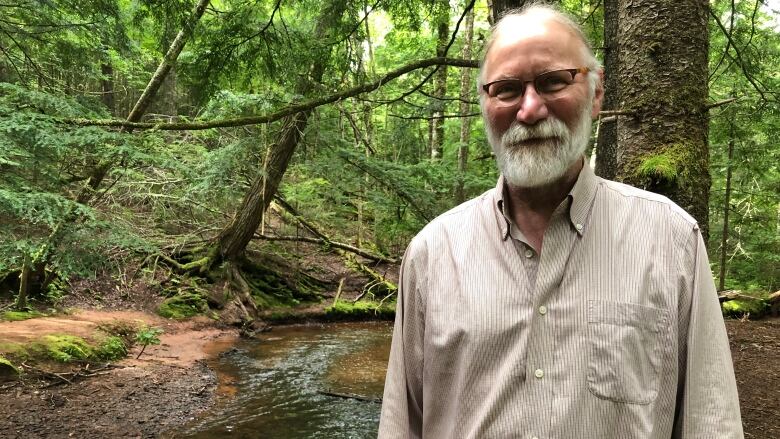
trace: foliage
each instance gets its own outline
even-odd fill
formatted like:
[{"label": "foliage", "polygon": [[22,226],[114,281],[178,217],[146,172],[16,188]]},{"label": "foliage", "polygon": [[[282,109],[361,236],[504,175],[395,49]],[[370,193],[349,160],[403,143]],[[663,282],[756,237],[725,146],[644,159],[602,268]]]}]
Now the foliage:
[{"label": "foliage", "polygon": [[147,346],[152,345],[159,345],[161,341],[158,336],[163,333],[163,330],[159,328],[146,326],[142,326],[138,331],[135,338],[137,343],[141,345],[142,349],[137,356],[136,359],[140,358]]},{"label": "foliage", "polygon": [[722,309],[723,315],[726,317],[739,318],[747,316],[754,318],[759,318],[763,316],[768,312],[769,308],[768,304],[760,300],[732,300],[722,303]]},{"label": "foliage", "polygon": [[[711,235],[709,245],[711,259],[716,275],[720,270],[722,252],[725,252],[726,274],[725,289],[753,290],[773,292],[780,289],[780,218],[777,213],[780,206],[780,150],[777,146],[776,134],[780,129],[780,104],[777,93],[780,88],[780,80],[776,73],[780,67],[780,41],[777,37],[778,31],[772,17],[766,15],[759,2],[737,1],[717,1],[710,6],[730,33],[731,43],[717,25],[711,26],[710,93],[713,103],[734,97],[739,100],[711,112],[710,130],[712,187],[710,200]],[[729,238],[724,248],[722,241],[723,233],[727,172],[730,167],[732,173],[728,231]],[[728,160],[729,142],[733,145],[733,158]]]},{"label": "foliage", "polygon": [[126,344],[123,339],[117,336],[110,336],[103,341],[97,348],[94,353],[94,357],[103,361],[109,361],[125,357],[128,353]]},{"label": "foliage", "polygon": [[[123,117],[131,110],[194,2],[187,0],[126,2],[103,0],[91,2],[22,0],[19,7],[0,5],[0,75],[0,272],[4,289],[19,289],[14,283],[25,260],[47,263],[37,277],[55,272],[61,279],[38,293],[54,301],[67,294],[69,278],[93,276],[99,270],[122,272],[146,259],[146,272],[162,272],[162,263],[152,255],[211,244],[233,217],[251,183],[267,173],[269,151],[282,131],[284,120],[264,125],[189,132],[132,132],[67,124],[65,119]],[[470,118],[469,158],[464,178],[467,199],[494,187],[497,175],[478,108],[475,88],[460,97],[460,70],[449,67],[445,100],[433,99],[432,68],[407,73],[374,91],[318,108],[308,116],[308,123],[278,192],[296,210],[335,241],[348,243],[383,255],[400,257],[411,238],[431,219],[453,207],[462,120]],[[308,0],[298,2],[227,0],[211,4],[146,115],[147,120],[210,120],[271,113],[286,106],[364,84],[395,68],[436,54],[436,22],[443,2],[393,0],[367,4],[350,0],[326,38],[313,38],[320,9],[330,4]],[[709,5],[730,31],[731,42],[714,22],[710,27],[710,101],[739,100],[710,110],[711,173],[712,177],[710,255],[715,273],[726,250],[726,288],[767,291],[780,290],[780,223],[780,151],[774,140],[780,127],[777,91],[780,87],[780,40],[770,18],[757,2],[716,0]],[[247,281],[260,308],[317,300],[317,287],[277,277],[259,267],[249,266]],[[160,308],[161,314],[177,319],[208,311],[204,290],[176,285]],[[572,12],[599,49],[603,30],[602,2],[563,0],[562,7]],[[647,158],[641,169],[650,177],[673,180],[684,157],[671,147],[668,155]],[[284,236],[310,235],[289,216],[268,213],[259,231]],[[431,114],[438,107],[446,114],[442,158],[430,159]],[[475,5],[475,54],[488,35],[487,4],[482,0]],[[726,170],[733,170],[728,242],[722,249]],[[329,55],[321,80],[312,81],[311,62]],[[97,170],[109,163],[111,169],[95,192],[89,189]],[[465,42],[462,26],[447,55],[457,58]],[[462,12],[463,2],[450,2],[450,33]],[[471,103],[467,115],[459,115],[461,99]],[[305,97],[295,93],[300,83],[313,91]],[[339,303],[331,312],[355,314]],[[735,153],[729,163],[727,150],[732,139]]]}]

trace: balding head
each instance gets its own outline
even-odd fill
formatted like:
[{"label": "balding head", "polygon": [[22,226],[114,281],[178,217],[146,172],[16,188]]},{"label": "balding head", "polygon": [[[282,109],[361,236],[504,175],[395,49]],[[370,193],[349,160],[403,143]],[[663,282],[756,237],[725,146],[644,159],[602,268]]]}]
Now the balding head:
[{"label": "balding head", "polygon": [[550,5],[532,3],[522,8],[507,11],[493,27],[480,64],[480,73],[478,77],[478,89],[485,81],[485,75],[490,52],[494,45],[500,44],[504,41],[510,41],[543,33],[545,27],[551,24],[572,35],[575,41],[579,42],[582,60],[582,65],[590,69],[589,80],[592,90],[599,81],[600,62],[595,58],[590,44],[580,26],[567,14]]}]

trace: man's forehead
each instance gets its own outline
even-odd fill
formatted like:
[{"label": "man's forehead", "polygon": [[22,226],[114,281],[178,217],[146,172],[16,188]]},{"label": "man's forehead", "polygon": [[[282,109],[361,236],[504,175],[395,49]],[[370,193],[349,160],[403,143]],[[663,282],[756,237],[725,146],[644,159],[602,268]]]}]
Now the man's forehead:
[{"label": "man's forehead", "polygon": [[490,50],[513,45],[522,42],[531,42],[541,40],[550,42],[568,39],[574,36],[570,29],[548,17],[512,16],[505,19],[506,20],[496,31],[493,43]]}]

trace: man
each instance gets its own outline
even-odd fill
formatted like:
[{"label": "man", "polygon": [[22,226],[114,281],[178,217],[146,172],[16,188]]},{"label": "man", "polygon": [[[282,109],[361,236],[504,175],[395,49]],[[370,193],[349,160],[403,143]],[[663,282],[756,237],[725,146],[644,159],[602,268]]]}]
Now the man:
[{"label": "man", "polygon": [[602,97],[601,70],[577,24],[550,7],[534,6],[507,16],[496,24],[483,61],[479,90],[486,129],[502,175],[494,189],[436,218],[409,245],[402,265],[398,306],[380,424],[379,438],[548,438],[569,439],[742,438],[739,404],[727,338],[701,235],[694,219],[664,197],[596,177],[583,158],[593,118],[599,114]]}]

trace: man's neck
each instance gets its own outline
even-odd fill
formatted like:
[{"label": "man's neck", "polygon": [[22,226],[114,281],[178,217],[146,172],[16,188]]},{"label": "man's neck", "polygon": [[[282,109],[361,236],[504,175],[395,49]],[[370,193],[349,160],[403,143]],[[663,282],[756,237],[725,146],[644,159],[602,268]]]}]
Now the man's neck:
[{"label": "man's neck", "polygon": [[515,187],[507,184],[507,194],[508,214],[535,250],[540,253],[542,248],[544,234],[555,210],[566,197],[576,182],[583,165],[583,160],[579,159],[572,164],[562,177],[550,184],[536,187]]}]

